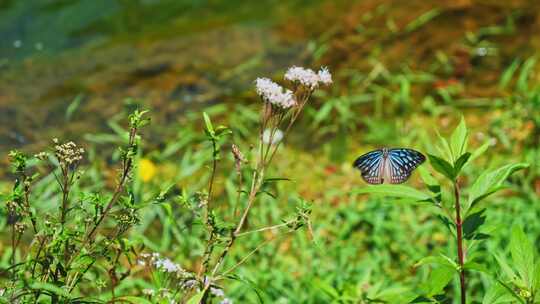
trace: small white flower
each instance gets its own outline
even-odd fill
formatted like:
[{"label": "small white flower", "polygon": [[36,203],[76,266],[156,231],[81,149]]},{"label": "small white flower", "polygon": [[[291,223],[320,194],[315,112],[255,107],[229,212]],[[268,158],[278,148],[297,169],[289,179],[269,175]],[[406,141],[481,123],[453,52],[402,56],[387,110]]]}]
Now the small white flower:
[{"label": "small white flower", "polygon": [[210,290],[210,291],[214,296],[219,297],[224,297],[225,295],[224,291],[222,289],[218,288],[211,287]]},{"label": "small white flower", "polygon": [[197,286],[198,286],[198,282],[195,280],[193,278],[182,283],[181,286],[184,289],[192,289]]},{"label": "small white flower", "polygon": [[319,80],[319,75],[312,70],[300,67],[292,66],[286,72],[284,77],[288,80],[294,82],[298,82],[307,87],[311,89],[314,89],[318,87],[320,79]]},{"label": "small white flower", "polygon": [[228,298],[224,298],[220,303],[221,304],[233,304],[233,301],[232,300]]},{"label": "small white flower", "polygon": [[278,129],[274,131],[273,137],[272,135],[272,131],[269,129],[267,129],[263,132],[262,139],[265,144],[276,144],[282,140],[284,135],[282,131]]},{"label": "small white flower", "polygon": [[331,84],[333,82],[332,80],[332,76],[327,67],[321,67],[317,74],[319,78],[319,81],[324,84],[327,85]]},{"label": "small white flower", "polygon": [[166,258],[164,259],[159,259],[155,261],[155,265],[157,269],[158,268],[165,270],[165,271],[170,273],[177,272],[181,269],[180,266],[170,260],[171,259]]},{"label": "small white flower", "polygon": [[152,289],[146,288],[147,289],[143,289],[142,292],[145,295],[149,296],[153,296],[155,293],[156,292]]},{"label": "small white flower", "polygon": [[285,109],[292,107],[296,104],[292,91],[285,89],[276,83],[267,78],[257,78],[255,82],[256,90],[257,94],[262,97],[266,101]]}]

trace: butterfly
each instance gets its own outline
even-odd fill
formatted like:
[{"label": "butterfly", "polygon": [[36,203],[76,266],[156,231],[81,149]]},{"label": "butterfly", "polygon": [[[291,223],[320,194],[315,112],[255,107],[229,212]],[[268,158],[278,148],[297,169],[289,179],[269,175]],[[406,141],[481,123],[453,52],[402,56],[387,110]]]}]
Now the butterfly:
[{"label": "butterfly", "polygon": [[399,184],[405,182],[410,176],[413,170],[426,160],[425,156],[421,153],[415,150],[406,148],[393,148],[391,149],[385,148],[380,149],[369,152],[357,158],[353,165],[361,171],[362,178],[369,184],[381,184],[387,181],[393,184]]}]

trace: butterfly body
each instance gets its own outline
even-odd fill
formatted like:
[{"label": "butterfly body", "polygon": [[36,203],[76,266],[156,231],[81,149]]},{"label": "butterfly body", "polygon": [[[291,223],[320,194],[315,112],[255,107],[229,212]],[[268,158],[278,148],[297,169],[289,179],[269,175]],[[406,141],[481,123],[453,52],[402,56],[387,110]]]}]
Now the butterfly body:
[{"label": "butterfly body", "polygon": [[361,171],[362,177],[367,183],[374,184],[381,184],[386,181],[393,184],[397,184],[405,182],[410,176],[413,170],[425,161],[425,156],[416,150],[404,148],[393,148],[391,149],[385,148],[380,149],[369,152],[357,158],[353,165]]}]

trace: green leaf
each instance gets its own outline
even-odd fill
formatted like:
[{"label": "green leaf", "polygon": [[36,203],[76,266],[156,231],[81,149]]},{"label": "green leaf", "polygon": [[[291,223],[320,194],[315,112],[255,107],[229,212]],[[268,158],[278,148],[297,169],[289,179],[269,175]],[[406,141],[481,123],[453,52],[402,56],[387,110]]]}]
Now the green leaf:
[{"label": "green leaf", "polygon": [[503,185],[504,181],[513,173],[517,171],[528,167],[528,164],[524,163],[519,163],[515,164],[510,164],[499,168],[492,171],[482,173],[477,179],[471,187],[469,193],[469,197],[468,202],[469,206],[472,206],[489,195],[494,193],[504,188]]},{"label": "green leaf", "polygon": [[484,265],[477,263],[478,262],[469,261],[464,264],[463,268],[467,270],[471,270],[476,271],[487,274],[490,274],[489,269]]},{"label": "green leaf", "polygon": [[489,140],[481,146],[475,150],[473,152],[467,163],[469,163],[484,153],[491,145],[490,141]]},{"label": "green leaf", "polygon": [[527,92],[529,88],[529,79],[532,74],[533,74],[537,59],[536,57],[531,57],[525,61],[522,66],[516,84],[516,89],[520,92]]},{"label": "green leaf", "polygon": [[432,166],[436,171],[442,174],[449,179],[453,181],[454,179],[454,170],[451,164],[449,163],[445,160],[437,156],[430,154],[428,154],[429,159]]},{"label": "green leaf", "polygon": [[35,282],[31,284],[30,283],[30,288],[35,290],[39,290],[48,292],[51,294],[53,294],[67,298],[72,298],[70,294],[65,290],[55,285],[49,283],[39,282]]},{"label": "green leaf", "polygon": [[200,291],[188,300],[186,304],[199,304],[201,301],[204,295],[203,291]]},{"label": "green leaf", "polygon": [[450,140],[450,145],[453,157],[454,160],[459,159],[465,152],[467,148],[467,129],[464,118],[462,117],[460,122],[452,134]]},{"label": "green leaf", "polygon": [[452,162],[453,161],[452,156],[452,151],[450,147],[450,145],[447,140],[443,137],[437,132],[437,135],[439,139],[440,143],[440,145],[436,146],[439,151],[441,156],[447,160],[448,162]]},{"label": "green leaf", "polygon": [[444,289],[449,283],[452,279],[456,273],[456,272],[453,268],[445,266],[441,266],[432,270],[432,271],[425,286],[427,295],[432,296],[440,294],[444,291]]},{"label": "green leaf", "polygon": [[328,283],[320,279],[315,279],[313,282],[315,289],[318,289],[322,291],[332,299],[338,299],[340,295],[338,291],[332,286]]},{"label": "green leaf", "polygon": [[123,302],[123,301],[134,304],[152,304],[152,302],[146,299],[141,297],[131,296],[125,296],[115,299],[119,302]]},{"label": "green leaf", "polygon": [[500,256],[497,254],[493,254],[494,257],[502,271],[502,272],[508,279],[513,280],[517,277],[515,273],[511,267],[508,264],[505,258]]},{"label": "green leaf", "polygon": [[454,166],[454,173],[456,177],[458,176],[462,169],[467,163],[471,156],[471,153],[467,152],[463,154],[455,161]]},{"label": "green leaf", "polygon": [[498,304],[511,303],[515,303],[515,299],[512,293],[504,286],[498,282],[493,282],[487,291],[483,299],[482,304]]},{"label": "green leaf", "polygon": [[74,99],[69,105],[66,110],[65,117],[66,121],[70,121],[73,115],[80,105],[82,100],[83,100],[84,94],[78,94]]},{"label": "green leaf", "polygon": [[205,132],[207,132],[207,134],[212,136],[214,135],[214,131],[213,126],[209,117],[207,113],[205,112],[203,112],[203,116],[205,124]]},{"label": "green leaf", "polygon": [[424,166],[420,166],[417,170],[418,170],[422,179],[426,185],[429,191],[433,193],[434,197],[433,198],[435,203],[440,203],[441,201],[441,187],[439,183],[433,176]]},{"label": "green leaf", "polygon": [[360,188],[353,190],[353,194],[378,194],[395,197],[413,199],[417,201],[429,200],[431,197],[430,195],[408,186],[402,185],[384,185],[372,185]]},{"label": "green leaf", "polygon": [[534,256],[534,249],[532,244],[522,229],[515,225],[512,229],[512,234],[510,242],[510,250],[513,262],[519,274],[523,281],[530,290],[534,283],[534,276],[535,265]]},{"label": "green leaf", "polygon": [[406,25],[404,30],[409,33],[423,26],[436,17],[441,13],[441,9],[433,9],[426,12],[410,22],[410,23]]},{"label": "green leaf", "polygon": [[232,132],[228,127],[219,125],[215,130],[215,135],[218,136],[232,134]]},{"label": "green leaf", "polygon": [[513,76],[517,70],[520,64],[520,59],[515,58],[511,64],[503,73],[499,82],[499,86],[501,89],[505,89],[510,82]]},{"label": "green leaf", "polygon": [[423,258],[415,264],[415,267],[417,267],[430,264],[431,265],[437,265],[447,267],[449,267],[453,269],[457,272],[459,268],[458,264],[454,261],[446,256],[441,254],[442,255],[436,256],[428,256]]},{"label": "green leaf", "polygon": [[486,209],[483,209],[479,211],[470,215],[465,219],[463,223],[463,227],[464,237],[469,240],[474,238],[474,235],[477,229],[483,224],[484,224],[486,216],[482,213],[484,213]]},{"label": "green leaf", "polygon": [[534,272],[533,285],[533,289],[535,293],[535,294],[539,294],[540,290],[540,261],[537,261],[535,267]]}]

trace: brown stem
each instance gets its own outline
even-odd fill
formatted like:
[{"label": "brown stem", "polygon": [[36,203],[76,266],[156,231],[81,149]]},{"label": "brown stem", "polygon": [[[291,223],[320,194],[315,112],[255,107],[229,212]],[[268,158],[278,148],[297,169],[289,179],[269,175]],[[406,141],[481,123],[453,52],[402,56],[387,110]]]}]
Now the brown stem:
[{"label": "brown stem", "polygon": [[69,170],[66,164],[66,168],[62,166],[62,175],[63,180],[62,187],[63,197],[62,195],[61,216],[61,223],[62,227],[64,226],[65,222],[66,215],[68,207],[69,185],[69,177],[68,179]]},{"label": "brown stem", "polygon": [[466,304],[466,285],[465,276],[464,261],[463,238],[462,225],[463,223],[461,218],[460,203],[460,191],[458,182],[456,181],[454,184],[455,206],[456,216],[456,227],[457,241],[458,261],[460,268],[459,272],[460,278],[461,303],[462,304]]}]

